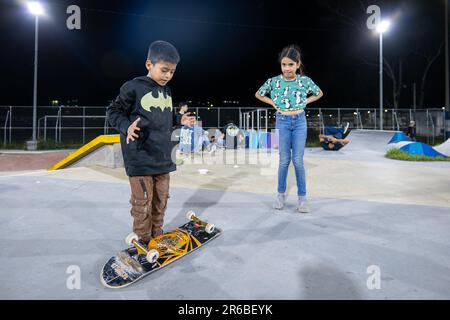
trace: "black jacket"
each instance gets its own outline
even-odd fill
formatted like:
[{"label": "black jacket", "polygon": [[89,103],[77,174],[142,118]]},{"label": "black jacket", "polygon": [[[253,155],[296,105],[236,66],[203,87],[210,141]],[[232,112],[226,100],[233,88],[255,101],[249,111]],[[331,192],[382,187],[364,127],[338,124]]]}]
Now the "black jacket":
[{"label": "black jacket", "polygon": [[[173,120],[172,110],[173,108],[170,88],[166,86],[161,86],[147,76],[142,76],[127,82],[120,88],[120,93],[114,102],[107,108],[107,115],[110,125],[120,132],[122,152],[127,176],[144,176],[168,173],[176,170],[176,166],[171,159],[171,154],[176,142],[171,139]],[[139,134],[139,138],[127,144],[126,141],[128,127],[139,117],[142,118],[138,124],[140,131],[135,132]]]}]

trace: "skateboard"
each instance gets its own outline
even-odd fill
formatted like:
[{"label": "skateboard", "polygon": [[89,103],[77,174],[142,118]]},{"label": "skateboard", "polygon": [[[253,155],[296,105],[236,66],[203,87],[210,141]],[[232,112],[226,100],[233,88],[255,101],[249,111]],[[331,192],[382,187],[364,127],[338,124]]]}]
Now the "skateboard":
[{"label": "skateboard", "polygon": [[[190,211],[185,214],[189,222],[177,228],[152,239],[148,244],[148,247],[142,246],[138,241],[138,236],[133,232],[126,237],[125,241],[130,247],[117,253],[116,255],[109,259],[102,269],[100,279],[103,285],[109,288],[122,288],[131,285],[146,276],[176,261],[191,252],[196,250],[220,235],[222,231],[214,226],[214,224],[207,223],[199,219],[194,212]],[[138,259],[139,254],[145,256],[145,259],[140,258],[141,264]]]}]

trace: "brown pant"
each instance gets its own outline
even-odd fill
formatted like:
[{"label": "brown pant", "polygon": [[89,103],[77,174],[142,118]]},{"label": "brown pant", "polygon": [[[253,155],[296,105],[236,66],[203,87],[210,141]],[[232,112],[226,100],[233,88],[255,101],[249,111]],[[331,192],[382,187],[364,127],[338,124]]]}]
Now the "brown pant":
[{"label": "brown pant", "polygon": [[132,206],[131,213],[134,219],[133,226],[133,231],[137,234],[139,238],[145,241],[148,241],[162,233],[162,229],[167,202],[169,194],[169,186],[170,174],[159,174],[161,175],[145,176],[139,176],[129,177],[131,192],[131,197],[130,202]]}]

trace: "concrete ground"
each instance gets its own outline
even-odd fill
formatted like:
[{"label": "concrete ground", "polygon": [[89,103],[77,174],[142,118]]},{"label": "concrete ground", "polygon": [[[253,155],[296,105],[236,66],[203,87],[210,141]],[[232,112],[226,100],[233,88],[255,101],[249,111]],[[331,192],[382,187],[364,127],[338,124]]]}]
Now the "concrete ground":
[{"label": "concrete ground", "polygon": [[[295,212],[296,196],[295,177],[292,167],[288,178],[290,196],[285,211],[277,212],[271,208],[276,189],[277,154],[237,154],[235,163],[234,153],[229,152],[189,163],[188,159],[171,177],[171,189],[165,224],[166,231],[185,222],[184,213],[192,209],[224,231],[223,235],[206,246],[131,286],[120,290],[106,289],[100,284],[99,274],[103,264],[117,251],[125,247],[123,239],[130,231],[132,221],[129,212],[129,185],[123,169],[107,169],[102,167],[74,168],[51,172],[43,170],[0,173],[0,299],[450,299],[450,163],[410,163],[385,159],[380,155],[361,152],[353,157],[345,152],[325,153],[318,149],[308,149],[305,156],[309,193],[312,212],[306,215]],[[69,289],[73,276],[71,266],[79,267],[81,289]],[[199,174],[198,169],[209,169],[206,175]]]}]

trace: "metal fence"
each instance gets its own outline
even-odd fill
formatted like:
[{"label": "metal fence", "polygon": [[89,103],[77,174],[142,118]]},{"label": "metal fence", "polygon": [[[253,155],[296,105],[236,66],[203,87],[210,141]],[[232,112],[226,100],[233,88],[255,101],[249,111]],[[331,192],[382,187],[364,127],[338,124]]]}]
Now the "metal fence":
[{"label": "metal fence", "polygon": [[[85,143],[99,135],[117,133],[110,126],[106,117],[106,107],[90,107],[86,106],[74,107],[64,107],[38,106],[37,134],[38,140],[43,141],[51,140],[57,142]],[[198,124],[206,129],[223,127],[231,120],[245,130],[268,131],[275,128],[275,110],[271,108],[254,108],[250,107],[228,108],[191,107],[189,112],[195,112],[198,120]],[[384,110],[383,123],[385,130],[398,130],[405,131],[412,119],[416,122],[417,135],[428,137],[429,142],[434,143],[435,137],[445,137],[445,110],[441,108],[419,110],[405,109],[394,110],[390,109]],[[351,128],[362,129],[379,129],[379,108],[306,108],[306,114],[308,121],[308,128],[323,131],[323,127],[340,125],[349,122]],[[0,106],[0,120],[2,139],[3,144],[27,141],[32,135],[32,106]]]}]

